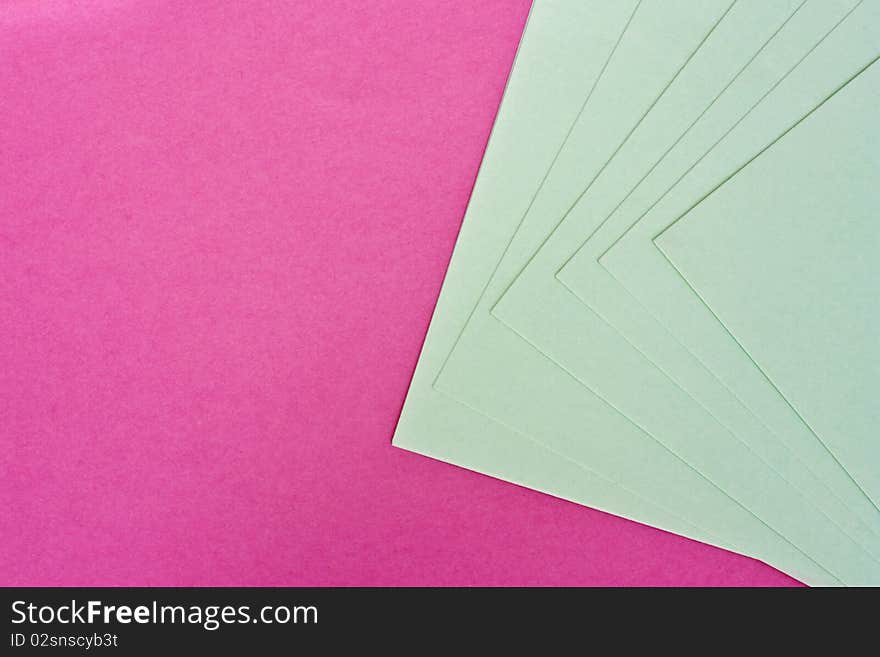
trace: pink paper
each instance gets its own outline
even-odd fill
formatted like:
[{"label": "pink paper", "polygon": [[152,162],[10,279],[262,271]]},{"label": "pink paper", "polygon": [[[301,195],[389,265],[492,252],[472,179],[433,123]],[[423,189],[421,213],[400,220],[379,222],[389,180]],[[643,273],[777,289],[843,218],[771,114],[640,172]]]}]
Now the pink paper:
[{"label": "pink paper", "polygon": [[553,585],[790,584],[793,580],[757,562],[392,448],[391,437],[528,9],[527,0],[441,1],[233,1],[7,0],[0,7],[0,514],[0,585]]}]

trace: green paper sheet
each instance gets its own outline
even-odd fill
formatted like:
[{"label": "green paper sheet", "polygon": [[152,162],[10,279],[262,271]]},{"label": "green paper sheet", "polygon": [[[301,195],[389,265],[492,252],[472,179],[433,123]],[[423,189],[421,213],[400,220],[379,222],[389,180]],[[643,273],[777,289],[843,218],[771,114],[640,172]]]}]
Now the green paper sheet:
[{"label": "green paper sheet", "polygon": [[[783,130],[834,90],[842,81],[862,68],[880,54],[880,8],[875,0],[863,2],[792,72],[768,98],[724,139],[724,146],[702,161],[699,143],[726,132],[724,104],[718,103],[702,122],[637,186],[557,276],[582,301],[622,333],[627,339],[668,373],[675,371],[684,382],[688,380],[674,366],[685,362],[680,347],[686,347],[695,359],[694,368],[707,368],[748,408],[829,486],[835,497],[876,533],[879,512],[812,431],[656,249],[651,240],[738,165],[766,144],[770,135]],[[771,60],[778,63],[797,55],[779,36],[774,42],[781,47]],[[810,1],[798,14],[802,18],[807,10],[829,13],[835,3]],[[858,529],[841,522],[854,537]]]},{"label": "green paper sheet", "polygon": [[[741,2],[737,4],[593,183],[540,251],[532,259],[494,311],[499,318],[587,386],[596,391],[774,527],[852,585],[876,581],[877,563],[866,552],[880,555],[880,541],[870,527],[862,523],[829,489],[716,380],[673,341],[662,354],[667,372],[702,404],[702,417],[688,411],[686,395],[663,396],[664,374],[655,370],[653,379],[634,355],[632,347],[613,333],[605,322],[570,296],[554,279],[555,271],[585,237],[597,229],[623,196],[674,142],[691,120],[715,109],[715,96],[742,65],[760,63],[760,57],[751,60],[733,37],[753,25],[764,23],[777,30],[780,4]],[[735,89],[729,128],[771,85]],[[721,421],[732,434],[709,433],[707,417]],[[636,397],[630,393],[632,381],[653,386]],[[839,526],[862,547],[839,539]],[[843,9],[825,25],[825,30],[846,13]],[[711,147],[717,137],[703,142],[702,152]],[[778,134],[784,125],[771,130],[768,139]],[[812,44],[807,41],[799,54],[804,55]],[[807,508],[807,501],[824,514]]]},{"label": "green paper sheet", "polygon": [[[716,487],[708,486],[704,477],[623,416],[614,407],[595,396],[488,315],[488,304],[500,293],[511,272],[511,256],[519,245],[512,243],[434,386],[567,455],[586,467],[597,470],[678,515],[687,518],[738,551],[761,558],[811,583],[836,584],[838,580]],[[589,144],[595,158],[607,158],[647,111],[733,3],[666,2],[643,0],[588,104],[587,111],[595,112],[597,93],[602,90],[605,110],[596,139]],[[499,215],[496,220],[508,219],[511,234],[519,229],[517,217]],[[629,393],[637,395],[642,392],[636,386]],[[625,58],[617,57],[624,48]]]},{"label": "green paper sheet", "polygon": [[660,235],[655,242],[682,275],[874,499],[880,501],[880,406],[877,401],[880,390],[880,311],[876,302],[880,285],[880,221],[880,127],[877,110],[880,99],[880,65],[876,63]]},{"label": "green paper sheet", "polygon": [[[848,584],[869,584],[880,581],[880,565],[861,544],[843,538],[836,519],[820,511],[828,499],[827,489],[740,405],[725,404],[725,397],[735,401],[715,379],[703,376],[702,386],[716,385],[700,398],[704,407],[695,407],[688,395],[589,309],[573,300],[570,293],[554,280],[554,274],[584,236],[595,230],[620,197],[620,182],[639,168],[634,164],[659,156],[676,140],[676,119],[686,128],[688,121],[706,111],[726,77],[712,78],[711,71],[722,69],[723,56],[710,57],[707,63],[700,56],[711,52],[711,40],[736,18],[732,11],[634,132],[581,198],[582,212],[569,213],[493,310],[494,314],[583,383],[589,386],[774,528]],[[766,122],[758,126],[772,140],[785,125],[775,128]],[[749,7],[766,15],[775,6],[757,2]],[[731,52],[729,35],[720,38],[720,54]],[[876,539],[868,527],[860,535],[863,545],[873,538],[876,552]],[[829,510],[851,515],[842,503]],[[566,144],[568,149],[579,135],[577,126]],[[699,396],[705,389],[696,384],[691,391]],[[637,176],[622,187],[624,191],[638,180]],[[749,24],[745,17],[735,33]],[[583,202],[589,197],[598,198],[593,204]],[[692,115],[687,113],[688,102],[693,103]],[[727,427],[721,427],[713,418],[721,419]],[[593,214],[591,206],[605,209]],[[641,394],[631,392],[637,385]],[[701,98],[699,91],[710,90]]]},{"label": "green paper sheet", "polygon": [[434,390],[432,383],[493,270],[509,236],[509,228],[496,218],[521,215],[538,188],[638,3],[634,0],[609,3],[602,0],[538,0],[532,9],[442,289],[393,440],[395,446],[716,545],[724,543],[659,506],[563,456]]}]

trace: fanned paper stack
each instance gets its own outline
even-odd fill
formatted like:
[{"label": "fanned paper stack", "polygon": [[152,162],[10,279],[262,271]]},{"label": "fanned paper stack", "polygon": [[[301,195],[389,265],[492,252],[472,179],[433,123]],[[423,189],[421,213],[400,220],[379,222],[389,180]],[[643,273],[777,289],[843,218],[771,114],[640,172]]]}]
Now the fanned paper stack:
[{"label": "fanned paper stack", "polygon": [[394,445],[765,561],[810,585],[880,585],[880,294],[880,0],[538,0],[532,9],[396,434]]}]

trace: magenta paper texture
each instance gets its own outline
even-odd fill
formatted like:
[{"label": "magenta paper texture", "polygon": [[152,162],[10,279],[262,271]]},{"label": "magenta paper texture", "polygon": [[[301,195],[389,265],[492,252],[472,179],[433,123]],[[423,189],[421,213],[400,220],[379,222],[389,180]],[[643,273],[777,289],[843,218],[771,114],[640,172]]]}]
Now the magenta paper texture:
[{"label": "magenta paper texture", "polygon": [[448,1],[218,1],[8,0],[0,6],[0,514],[0,585],[266,585],[791,584],[792,580],[760,563],[392,448],[392,434],[528,10],[526,0]]}]

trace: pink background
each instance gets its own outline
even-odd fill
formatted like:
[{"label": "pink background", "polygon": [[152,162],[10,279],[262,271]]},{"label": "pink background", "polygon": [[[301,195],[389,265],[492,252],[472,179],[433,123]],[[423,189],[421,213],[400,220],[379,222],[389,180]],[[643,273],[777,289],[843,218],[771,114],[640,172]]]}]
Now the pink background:
[{"label": "pink background", "polygon": [[526,0],[318,0],[310,1],[6,0],[0,6],[0,532],[0,585],[237,585],[790,584],[794,581],[763,564],[392,448],[390,441],[528,8]]}]

